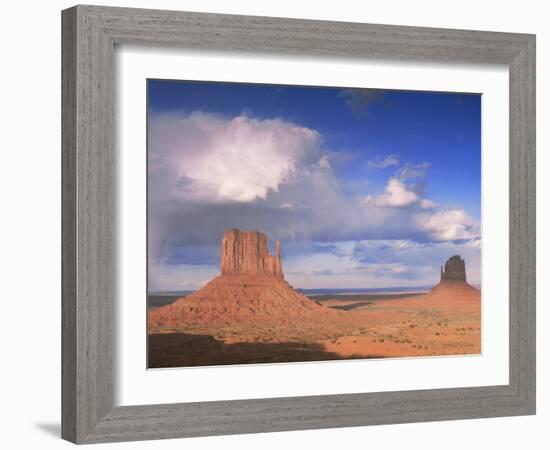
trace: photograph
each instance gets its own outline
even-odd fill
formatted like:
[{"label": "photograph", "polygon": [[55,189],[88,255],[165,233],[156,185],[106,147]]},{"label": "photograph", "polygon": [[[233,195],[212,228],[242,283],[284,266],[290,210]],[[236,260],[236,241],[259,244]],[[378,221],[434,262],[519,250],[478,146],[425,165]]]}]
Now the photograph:
[{"label": "photograph", "polygon": [[357,359],[481,354],[481,95],[473,93],[422,92],[381,89],[272,85],[149,79],[147,83],[147,302],[148,368]]},{"label": "photograph", "polygon": [[433,0],[382,2],[261,2],[248,0],[152,1],[105,0],[98,4],[33,1],[4,3],[2,93],[5,120],[2,132],[2,292],[8,319],[2,322],[3,449],[67,450],[69,445],[92,445],[92,450],[211,450],[272,450],[299,449],[332,450],[342,446],[408,450],[539,449],[549,447],[550,389],[544,387],[550,362],[550,307],[540,308],[550,294],[550,240],[543,231],[550,228],[550,193],[548,121],[550,117],[550,30],[544,2],[473,2],[447,6]]}]

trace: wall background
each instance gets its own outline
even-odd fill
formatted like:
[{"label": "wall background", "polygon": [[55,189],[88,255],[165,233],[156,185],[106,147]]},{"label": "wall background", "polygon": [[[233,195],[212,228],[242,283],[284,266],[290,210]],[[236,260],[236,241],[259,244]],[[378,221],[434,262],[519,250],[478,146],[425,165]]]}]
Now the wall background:
[{"label": "wall background", "polygon": [[[6,448],[40,447],[48,449],[67,448],[71,445],[59,439],[60,396],[60,147],[60,10],[73,5],[72,1],[52,0],[48,2],[8,2],[4,5],[0,30],[3,61],[0,73],[0,150],[0,189],[2,212],[0,223],[0,267],[3,308],[1,332],[0,413],[3,425],[2,440]],[[543,448],[548,433],[544,426],[549,420],[550,395],[543,379],[547,373],[549,357],[545,343],[550,333],[541,326],[550,319],[547,306],[542,301],[548,294],[548,279],[543,276],[550,267],[543,257],[548,252],[549,240],[542,232],[550,226],[548,204],[543,209],[543,199],[550,189],[548,179],[543,180],[548,164],[548,156],[541,153],[548,141],[548,131],[542,127],[549,121],[548,48],[550,37],[545,3],[529,0],[520,2],[466,0],[454,2],[390,0],[370,3],[345,0],[336,2],[278,1],[269,3],[250,0],[127,1],[97,1],[109,5],[334,20],[533,33],[537,34],[538,220],[538,416],[294,432],[120,444],[116,448],[179,448],[184,445],[189,449],[226,448],[294,448],[305,446],[321,449],[349,445],[438,449],[501,448]]]}]

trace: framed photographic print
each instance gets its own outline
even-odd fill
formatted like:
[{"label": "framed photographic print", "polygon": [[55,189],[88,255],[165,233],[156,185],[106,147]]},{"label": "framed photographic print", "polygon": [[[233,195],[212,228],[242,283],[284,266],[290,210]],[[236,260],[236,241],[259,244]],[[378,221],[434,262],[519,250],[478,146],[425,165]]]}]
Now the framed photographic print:
[{"label": "framed photographic print", "polygon": [[481,233],[481,94],[472,94],[226,83],[149,79],[148,87],[148,337],[149,368],[272,362],[296,362],[339,359],[474,354],[481,354]]},{"label": "framed photographic print", "polygon": [[199,436],[530,414],[535,413],[535,38],[531,35],[85,6],[63,11],[63,438],[79,443]]}]

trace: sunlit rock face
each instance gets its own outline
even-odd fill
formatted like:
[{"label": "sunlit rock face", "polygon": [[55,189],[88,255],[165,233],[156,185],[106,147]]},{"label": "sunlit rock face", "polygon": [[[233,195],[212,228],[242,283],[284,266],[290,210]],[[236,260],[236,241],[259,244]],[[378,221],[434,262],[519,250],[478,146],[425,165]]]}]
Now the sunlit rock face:
[{"label": "sunlit rock face", "polygon": [[228,275],[242,274],[253,275],[271,275],[279,278],[283,278],[282,268],[280,254],[280,243],[276,240],[276,255],[274,256],[269,254],[267,242],[267,236],[263,233],[256,231],[241,231],[237,229],[229,229],[224,232],[221,247],[221,275]]}]

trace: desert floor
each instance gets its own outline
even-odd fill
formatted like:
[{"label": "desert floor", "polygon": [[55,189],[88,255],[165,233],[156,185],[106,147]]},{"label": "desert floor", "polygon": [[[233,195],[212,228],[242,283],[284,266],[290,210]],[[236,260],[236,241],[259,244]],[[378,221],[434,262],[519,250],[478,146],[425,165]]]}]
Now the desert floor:
[{"label": "desert floor", "polygon": [[281,323],[270,323],[249,321],[224,325],[220,324],[209,329],[202,326],[189,326],[184,330],[167,330],[160,333],[149,334],[149,368],[255,363],[290,362],[347,359],[480,354],[481,350],[481,316],[480,291],[471,289],[441,289],[427,294],[376,300],[361,300],[326,299],[317,302],[338,311],[338,317],[327,316],[320,321],[285,321]]}]

